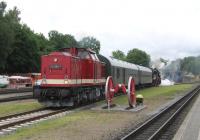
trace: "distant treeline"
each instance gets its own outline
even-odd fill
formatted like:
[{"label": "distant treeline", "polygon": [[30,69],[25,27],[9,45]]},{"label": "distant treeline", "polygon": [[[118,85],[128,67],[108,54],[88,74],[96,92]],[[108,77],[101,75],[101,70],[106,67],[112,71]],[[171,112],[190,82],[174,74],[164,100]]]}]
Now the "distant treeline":
[{"label": "distant treeline", "polygon": [[136,64],[147,67],[151,66],[150,65],[151,58],[149,54],[148,54],[144,51],[140,50],[136,48],[129,50],[126,56],[123,51],[119,50],[113,51],[112,53],[112,57],[113,57],[120,60],[126,61],[131,63]]},{"label": "distant treeline", "polygon": [[72,47],[85,47],[90,48],[99,53],[100,49],[100,42],[93,37],[85,37],[78,42],[72,35],[59,33],[59,32],[54,30],[50,31],[47,39],[43,34],[39,33],[39,34],[30,29],[27,25],[20,22],[20,11],[15,7],[9,10],[6,10],[7,4],[4,2],[0,2],[0,73],[22,73],[35,72],[39,72],[40,68],[40,59],[41,55],[47,54],[52,51],[57,50],[61,48]]},{"label": "distant treeline", "polygon": [[182,59],[178,59],[174,61],[173,61],[165,68],[164,73],[165,78],[171,79],[172,80],[176,82],[181,82],[184,76],[187,75],[199,76],[200,74],[200,56],[194,57],[196,56],[188,56],[190,57],[186,57]]}]

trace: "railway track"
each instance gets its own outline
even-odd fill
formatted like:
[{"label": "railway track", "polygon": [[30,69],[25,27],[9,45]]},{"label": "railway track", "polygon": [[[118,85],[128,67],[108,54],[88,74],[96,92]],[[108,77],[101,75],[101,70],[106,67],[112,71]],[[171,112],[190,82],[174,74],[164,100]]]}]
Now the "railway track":
[{"label": "railway track", "polygon": [[23,100],[28,99],[32,99],[33,97],[33,93],[31,92],[26,92],[22,93],[17,93],[5,94],[1,95],[3,94],[0,94],[0,103],[12,101]]},{"label": "railway track", "polygon": [[28,126],[35,123],[49,119],[65,116],[65,115],[70,113],[73,112],[82,110],[90,108],[94,106],[96,102],[90,102],[92,103],[88,103],[80,105],[75,107],[59,108],[43,108],[26,112],[21,113],[7,116],[3,117],[0,117],[0,136],[11,133],[14,131],[16,131],[18,128]]},{"label": "railway track", "polygon": [[[121,140],[155,140],[160,139],[164,140],[168,139],[172,139],[174,134],[176,131],[171,128],[179,120],[182,112],[183,115],[184,109],[186,109],[193,102],[199,93],[200,91],[200,86],[199,86],[184,96],[173,104],[168,107],[156,115],[145,122],[137,128],[127,135],[122,138]],[[172,130],[170,132],[169,128],[170,129]]]},{"label": "railway track", "polygon": [[0,95],[10,94],[15,93],[28,92],[30,92],[34,89],[31,87],[26,87],[26,88],[12,89],[0,89]]},{"label": "railway track", "polygon": [[21,127],[30,125],[41,121],[56,117],[65,115],[66,114],[70,112],[69,109],[59,109],[55,110],[46,108],[42,108],[42,109],[35,110],[18,114],[12,115],[7,116],[3,117],[0,118],[0,135],[4,135],[5,134],[10,133]]}]

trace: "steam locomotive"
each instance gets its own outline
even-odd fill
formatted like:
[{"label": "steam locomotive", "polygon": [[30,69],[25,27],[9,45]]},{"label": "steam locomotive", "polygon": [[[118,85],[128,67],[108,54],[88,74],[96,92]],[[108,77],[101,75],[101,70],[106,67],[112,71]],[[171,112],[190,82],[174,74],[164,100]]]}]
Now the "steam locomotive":
[{"label": "steam locomotive", "polygon": [[159,71],[155,69],[152,69],[145,67],[133,64],[110,57],[106,57],[102,55],[98,55],[90,49],[80,48],[73,48],[65,48],[47,55],[42,56],[41,61],[41,84],[34,87],[34,98],[38,99],[38,101],[46,106],[51,107],[57,107],[72,106],[91,101],[97,100],[105,97],[105,90],[106,78],[111,75],[114,83],[121,83],[127,86],[128,77],[132,76],[134,80],[137,87],[146,86],[155,86],[159,85],[161,81]]}]

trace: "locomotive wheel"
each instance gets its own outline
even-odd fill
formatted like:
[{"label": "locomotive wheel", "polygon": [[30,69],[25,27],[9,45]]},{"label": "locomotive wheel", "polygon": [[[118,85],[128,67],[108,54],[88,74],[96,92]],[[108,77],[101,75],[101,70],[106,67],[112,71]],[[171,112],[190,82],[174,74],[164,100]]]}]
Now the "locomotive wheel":
[{"label": "locomotive wheel", "polygon": [[136,99],[135,88],[135,83],[133,77],[129,77],[128,86],[128,92],[127,93],[129,105],[131,107],[135,107],[136,103]]},{"label": "locomotive wheel", "polygon": [[112,101],[113,95],[114,97],[114,92],[113,87],[114,89],[112,77],[110,76],[109,76],[106,81],[105,92],[105,97],[106,99],[108,104],[110,105]]}]

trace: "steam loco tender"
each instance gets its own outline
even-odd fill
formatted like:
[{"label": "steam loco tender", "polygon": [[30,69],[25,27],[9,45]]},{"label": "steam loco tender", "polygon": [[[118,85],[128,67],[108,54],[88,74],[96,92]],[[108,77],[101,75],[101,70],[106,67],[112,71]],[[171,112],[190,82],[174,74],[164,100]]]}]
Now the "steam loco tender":
[{"label": "steam loco tender", "polygon": [[115,59],[111,57],[107,57],[100,55],[97,56],[94,52],[89,49],[81,48],[65,48],[55,52],[53,52],[48,55],[42,56],[41,71],[41,76],[42,78],[40,86],[34,88],[34,97],[38,99],[38,101],[48,106],[52,107],[69,106],[77,105],[81,103],[97,100],[102,98],[105,96],[104,93],[107,76],[113,76],[113,83],[121,83],[127,85],[128,78],[131,76],[133,77],[136,84],[136,86],[141,86],[152,85],[157,86],[160,82],[160,76],[158,70],[157,72],[149,68],[140,66],[119,60]]}]

